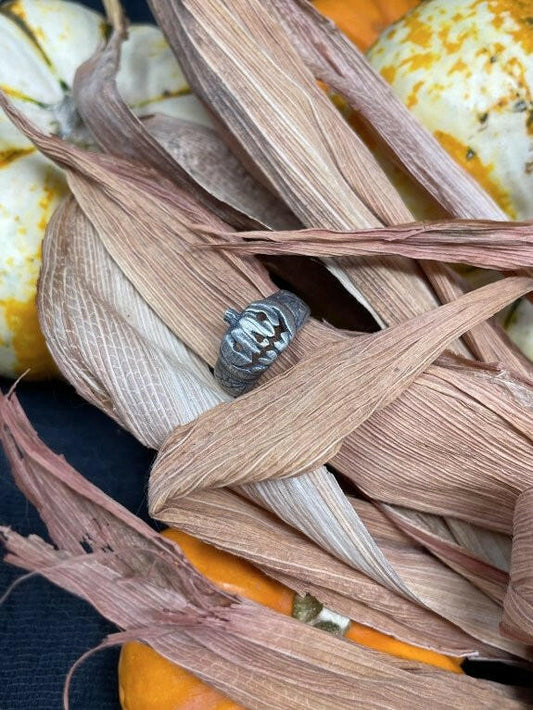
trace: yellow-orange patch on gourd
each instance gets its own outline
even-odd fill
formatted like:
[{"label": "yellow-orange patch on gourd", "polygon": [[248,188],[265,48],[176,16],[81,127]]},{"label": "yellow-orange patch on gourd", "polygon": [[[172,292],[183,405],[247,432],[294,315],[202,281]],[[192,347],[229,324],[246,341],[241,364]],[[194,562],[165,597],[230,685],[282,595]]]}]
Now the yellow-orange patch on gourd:
[{"label": "yellow-orange patch on gourd", "polygon": [[[521,0],[427,0],[382,34],[368,54],[369,60],[391,85],[394,91],[462,166],[470,172],[511,218],[530,219],[533,214],[533,2]],[[420,204],[425,205],[425,197],[420,193]],[[410,205],[416,204],[417,199],[411,198]]]}]

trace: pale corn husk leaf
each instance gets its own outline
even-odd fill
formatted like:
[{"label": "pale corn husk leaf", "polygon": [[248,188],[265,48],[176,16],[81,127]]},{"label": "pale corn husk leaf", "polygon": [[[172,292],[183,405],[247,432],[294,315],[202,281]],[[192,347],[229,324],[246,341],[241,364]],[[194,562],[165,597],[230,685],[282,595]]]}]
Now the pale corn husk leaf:
[{"label": "pale corn husk leaf", "polygon": [[404,511],[388,506],[384,506],[384,510],[390,518],[400,529],[433,553],[438,558],[471,582],[498,603],[502,604],[508,582],[508,574],[470,553],[456,542],[434,532],[424,525],[425,520],[416,513],[408,510]]},{"label": "pale corn husk leaf", "polygon": [[[410,386],[402,398],[374,416],[358,430],[358,437],[348,437],[333,463],[372,499],[457,518],[507,534],[511,534],[514,508],[519,494],[531,486],[533,459],[531,413],[533,398],[533,384],[501,367],[480,366],[469,362],[451,364],[449,360],[432,367]],[[434,435],[430,428],[437,428],[438,436]]]},{"label": "pale corn husk leaf", "polygon": [[[190,420],[206,409],[227,398],[216,386],[205,366],[177,341],[148,307],[110,258],[80,210],[70,198],[58,211],[50,224],[45,241],[39,303],[44,332],[62,369],[82,394],[109,413],[147,445],[158,446],[176,423]],[[406,596],[414,596],[403,576],[387,562],[355,512],[351,515],[344,498],[329,473],[318,471],[311,475],[247,486],[243,491],[305,533],[317,543],[389,587],[398,589]],[[428,635],[424,645],[436,645],[440,627],[446,622],[427,624],[426,612],[392,594],[375,582],[346,567],[292,533],[308,552],[303,558],[289,551],[282,572],[296,579],[310,580],[324,587],[329,574],[330,589],[322,589],[327,599],[355,612],[354,597],[372,605],[363,618],[371,624],[374,611],[378,616],[373,623],[381,628],[383,610],[388,610],[385,628],[396,634],[395,610],[400,609],[407,624]],[[416,600],[471,630],[497,647],[502,644],[496,632],[498,619],[489,613],[488,600],[481,603],[481,617],[492,620],[493,632],[472,625],[463,610],[478,605],[482,597],[473,596],[468,607],[463,606],[470,585],[446,570],[444,576],[462,591],[450,596],[451,606],[442,605],[442,580],[434,575],[434,587],[426,587],[423,597]],[[265,535],[258,518],[248,517],[249,530],[241,534],[236,525],[228,526],[228,532],[236,531],[240,545],[251,537],[262,541],[262,555],[266,557],[279,548],[284,527],[278,522],[275,541]],[[176,522],[175,512],[183,507],[182,499],[173,504],[171,497],[168,507],[157,516],[168,523]],[[451,638],[463,648],[490,655],[477,641],[467,642],[456,630]],[[209,534],[208,517],[205,513],[196,532],[201,538]],[[343,568],[347,581],[339,588],[338,576],[329,570]],[[312,575],[302,573],[317,554],[320,562],[311,565]],[[440,642],[443,651],[450,635],[450,629]],[[53,304],[62,304],[60,320]],[[63,347],[70,349],[66,358]]]},{"label": "pale corn husk leaf", "polygon": [[131,431],[140,442],[149,447],[158,448],[174,426],[191,420],[200,412],[228,399],[212,377],[204,363],[179,341],[155,315],[113,262],[98,239],[94,230],[73,199],[69,198],[59,207],[49,224],[43,250],[43,262],[39,293],[39,310],[42,328],[56,363],[79,393]]},{"label": "pale corn husk leaf", "polygon": [[[531,289],[533,280],[517,277],[486,286],[403,324],[375,334],[334,344],[300,362],[288,372],[228,405],[222,405],[203,415],[191,424],[176,430],[165,443],[152,470],[149,493],[152,507],[157,511],[163,504],[170,488],[174,495],[186,495],[196,489],[287,476],[306,471],[331,459],[338,451],[344,439],[374,413],[394,401],[455,338]],[[247,422],[247,439],[255,441],[253,447],[247,446],[247,440],[235,441],[234,431],[243,422]]]},{"label": "pale corn husk leaf", "polygon": [[[449,518],[446,523],[456,542],[476,557],[496,568],[508,573],[510,568],[511,550],[512,541],[508,535],[498,534],[483,528],[477,528],[461,520]],[[423,514],[426,522],[430,514]]]},{"label": "pale corn husk leaf", "polygon": [[461,263],[488,269],[503,270],[515,270],[525,267],[533,267],[533,223],[453,220],[455,221],[425,222],[349,232],[337,232],[325,230],[269,231],[239,234],[246,242],[222,242],[221,246],[226,249],[233,249],[245,254],[257,253],[268,254],[295,254],[325,257],[345,257],[376,254],[393,254],[410,258]]},{"label": "pale corn husk leaf", "polygon": [[515,510],[513,534],[513,544],[510,577],[510,581],[504,603],[504,611],[502,623],[502,632],[512,638],[517,639],[526,644],[533,645],[533,578],[531,562],[533,546],[533,529],[532,522],[533,500],[533,488],[528,488],[518,498]]},{"label": "pale corn husk leaf", "polygon": [[192,194],[235,226],[245,226],[244,214],[266,226],[284,228],[298,223],[288,209],[267,190],[250,176],[214,131],[206,126],[163,114],[149,116],[139,121],[123,100],[118,90],[116,79],[120,62],[121,45],[126,36],[126,24],[120,4],[111,0],[104,3],[114,31],[106,46],[102,48],[77,71],[73,88],[77,108],[99,143],[107,152],[136,160],[152,166],[177,183],[188,187]]},{"label": "pale corn husk leaf", "polygon": [[[478,527],[459,519],[449,517],[445,519],[439,516],[399,506],[390,506],[384,505],[379,508],[386,514],[397,515],[408,520],[410,524],[414,524],[418,528],[438,537],[445,545],[444,554],[446,550],[446,545],[449,543],[481,562],[487,564],[489,568],[498,570],[508,575],[510,567],[512,541],[510,536]],[[401,528],[401,522],[394,521]],[[403,529],[408,535],[409,530]],[[493,573],[489,570],[489,575]],[[455,550],[452,554],[456,554]]]},{"label": "pale corn husk leaf", "polygon": [[143,123],[131,110],[121,96],[117,86],[116,77],[119,66],[121,45],[126,36],[126,25],[119,3],[109,1],[106,8],[115,28],[106,45],[97,50],[93,56],[78,68],[73,85],[73,94],[77,110],[99,146],[111,155],[123,156],[143,163],[156,169],[169,179],[184,187],[197,199],[230,224],[244,228],[256,222],[216,197],[197,182],[149,132]]},{"label": "pale corn husk leaf", "polygon": [[[292,479],[254,482],[241,486],[238,490],[263,507],[275,513],[289,524],[305,534],[323,549],[332,553],[339,559],[383,585],[388,589],[410,599],[416,603],[420,602],[395,568],[383,553],[351,506],[333,475],[325,467],[321,467]],[[173,492],[166,505],[179,505],[180,495]],[[159,509],[156,516],[166,518],[165,510]]]},{"label": "pale corn husk leaf", "polygon": [[146,129],[187,172],[191,177],[215,197],[272,229],[285,229],[298,226],[298,221],[283,203],[251,176],[213,129],[184,120],[162,114],[157,114],[142,121]]},{"label": "pale corn husk leaf", "polygon": [[[415,606],[338,561],[257,508],[223,490],[208,490],[194,493],[166,508],[163,517],[164,521],[227,551],[247,559],[300,593],[311,593],[332,608],[365,623],[364,618],[374,627],[410,642],[447,652],[463,654],[465,642],[482,655],[501,654],[501,649],[523,657],[529,657],[528,649],[503,640],[498,628],[501,616],[501,608],[467,581],[430,556],[375,511],[372,515],[361,501],[354,502],[356,508],[402,578],[426,608]],[[479,640],[473,644],[463,632]],[[445,619],[451,621],[455,626],[446,624]],[[429,608],[439,615],[434,617]],[[492,651],[485,644],[493,646]]]},{"label": "pale corn husk leaf", "polygon": [[289,708],[343,708],[356,702],[361,707],[409,708],[420,701],[444,708],[463,707],[465,700],[475,699],[476,707],[520,707],[520,703],[505,697],[499,689],[464,676],[446,675],[416,666],[409,672],[384,656],[276,613],[268,609],[218,590],[195,570],[172,541],[164,539],[85,480],[62,459],[53,455],[37,438],[15,400],[1,399],[1,437],[18,485],[37,506],[59,550],[35,536],[26,539],[3,527],[1,531],[10,563],[31,571],[36,570],[53,582],[91,602],[107,618],[130,633],[117,636],[119,641],[137,638],[249,708],[265,710],[274,706]]},{"label": "pale corn husk leaf", "polygon": [[276,10],[293,44],[312,73],[345,97],[348,102],[372,127],[392,151],[404,169],[453,215],[465,219],[506,219],[506,215],[474,179],[455,163],[438,142],[416,119],[396,96],[381,76],[374,70],[360,51],[333,23],[318,13],[307,0],[266,0],[266,7]]},{"label": "pale corn husk leaf", "polygon": [[[390,211],[399,218],[408,211],[368,149],[346,123],[306,69],[274,13],[269,13],[263,3],[244,0],[228,0],[224,2],[185,0],[171,3],[166,0],[155,0],[151,6],[199,98],[205,98],[211,108],[228,128],[243,150],[258,166],[303,222],[320,214],[322,222],[343,223],[361,222],[361,226],[377,225],[376,213]],[[367,172],[368,183],[363,185],[355,165],[359,161]],[[337,150],[342,143],[345,157],[336,165]],[[307,174],[306,168],[310,159],[314,161],[314,174]]]}]

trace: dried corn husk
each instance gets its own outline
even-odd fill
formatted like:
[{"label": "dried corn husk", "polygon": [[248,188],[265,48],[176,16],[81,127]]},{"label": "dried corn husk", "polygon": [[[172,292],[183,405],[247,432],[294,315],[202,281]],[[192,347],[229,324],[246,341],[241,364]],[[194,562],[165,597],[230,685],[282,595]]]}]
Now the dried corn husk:
[{"label": "dried corn husk", "polygon": [[[215,363],[218,338],[222,336],[223,326],[215,314],[222,313],[227,303],[242,306],[248,301],[271,292],[272,286],[256,262],[229,256],[215,255],[210,260],[187,248],[205,242],[205,230],[196,230],[186,218],[194,209],[197,223],[208,218],[179,192],[158,179],[156,184],[146,170],[100,156],[95,164],[95,158],[40,137],[40,144],[52,145],[55,153],[92,177],[90,181],[73,172],[69,179],[85,210],[93,221],[110,252],[147,301],[173,331],[210,364]],[[428,511],[453,514],[448,501],[442,499],[442,482],[432,501],[431,489],[421,494],[419,485],[405,480],[403,486],[387,484],[392,475],[383,476],[385,458],[389,463],[398,460],[395,448],[407,453],[413,447],[404,448],[402,441],[407,437],[430,436],[434,452],[440,451],[439,467],[449,468],[454,475],[454,461],[448,454],[453,441],[465,437],[460,431],[482,430],[486,416],[484,405],[479,405],[473,412],[466,399],[461,407],[454,406],[449,415],[451,425],[446,437],[442,437],[442,409],[449,400],[445,399],[434,407],[427,407],[427,398],[442,398],[431,381],[416,405],[423,415],[435,419],[418,434],[416,430],[420,417],[412,412],[412,399],[408,403],[409,428],[394,425],[399,419],[397,411],[389,425],[395,432],[393,437],[382,438],[383,425],[361,428],[356,437],[348,437],[336,460],[336,465],[366,489],[374,478],[381,489],[381,500],[414,505]],[[457,490],[452,500],[459,505],[455,514],[488,527],[505,531],[510,529],[514,497],[507,492],[510,507],[502,506],[498,492],[498,506],[494,505],[493,492],[489,492],[490,502],[480,510],[477,503],[450,479],[447,493]],[[459,387],[477,389],[482,381],[486,392],[501,391],[501,375],[498,371],[465,365],[447,367],[440,377],[449,380],[460,379]],[[278,367],[315,347],[318,338],[327,343],[345,336],[312,322],[304,329],[292,348],[280,359]],[[515,428],[499,416],[494,424],[506,432],[483,444],[482,451],[495,467],[498,458],[490,447],[499,447],[503,437],[515,435]],[[486,469],[468,452],[468,467],[475,469],[477,489],[483,485]],[[424,463],[423,459],[417,463],[426,482],[428,470],[435,471],[435,460]],[[366,474],[360,464],[369,462],[370,481],[362,480]],[[453,421],[459,417],[464,424],[459,430]],[[373,441],[379,436],[381,444],[368,443],[368,433]],[[445,386],[456,391],[458,384],[450,382]],[[480,418],[478,426],[473,418],[475,411]],[[188,284],[178,294],[179,283]],[[168,220],[169,209],[172,214],[172,228]],[[475,438],[470,445],[478,449]],[[212,290],[215,282],[219,290]],[[102,181],[98,188],[95,180]]]},{"label": "dried corn husk", "polygon": [[303,60],[317,78],[321,79],[346,98],[349,104],[360,114],[387,145],[403,168],[439,202],[452,215],[466,219],[505,219],[506,215],[472,177],[456,164],[437,141],[416,119],[393,93],[390,87],[368,62],[355,45],[327,19],[319,14],[307,0],[267,0],[266,5],[271,11],[276,10],[284,28]]},{"label": "dried corn husk", "polygon": [[[216,2],[153,0],[151,6],[197,94],[204,97],[240,147],[298,217],[308,226],[335,229],[349,229],[407,222],[413,218],[370,153],[320,90],[295,49],[294,36],[286,34],[274,3],[265,5],[254,0],[228,0],[223,3]],[[397,323],[432,307],[438,302],[423,275],[413,262],[397,258],[376,256],[342,261],[327,260],[328,267],[348,291],[363,303],[381,325]],[[470,334],[470,341],[481,340],[476,355],[487,351],[484,345],[489,338],[494,342],[488,353],[497,353],[500,360],[520,361],[507,338],[483,323]],[[428,268],[425,273],[439,297],[445,301],[450,276],[447,271]],[[473,191],[484,204],[496,206],[469,177],[456,182],[472,189],[464,194],[468,202]],[[433,159],[451,162],[436,145]],[[465,356],[468,352],[457,343],[455,348]],[[334,48],[327,45],[320,48],[323,54]],[[417,138],[428,136],[424,130]],[[425,145],[425,156],[431,143]]]},{"label": "dried corn husk", "polygon": [[[533,288],[533,279],[514,277],[486,286],[403,324],[379,333],[339,342],[303,360],[283,375],[229,404],[220,406],[200,417],[189,425],[177,429],[164,444],[152,471],[149,491],[152,508],[156,511],[163,505],[170,489],[174,495],[186,495],[196,489],[287,476],[306,471],[333,458],[338,452],[345,438],[374,413],[392,403],[413,381],[457,336]],[[247,422],[247,434],[254,443],[254,447],[235,439],[234,433],[239,422]]]},{"label": "dried corn husk", "polygon": [[107,44],[103,46],[77,70],[73,87],[73,94],[78,112],[100,146],[112,155],[122,155],[142,162],[157,169],[169,179],[186,188],[195,197],[218,215],[240,227],[256,223],[202,187],[151,134],[140,119],[134,114],[120,95],[116,81],[120,58],[120,47],[126,35],[126,25],[119,3],[110,0],[107,4],[107,11],[115,28]]},{"label": "dried corn husk", "polygon": [[[276,18],[258,2],[190,3],[158,1],[150,3],[154,12],[164,26],[168,41],[179,55],[190,82],[200,98],[209,96],[210,106],[248,157],[303,223],[338,229],[360,226],[379,226],[379,214],[389,214],[394,221],[409,221],[409,212],[367,148],[344,121],[307,71]],[[348,274],[348,268],[338,269],[333,262],[328,265],[346,288],[371,310],[380,323],[395,323],[435,305],[436,300],[413,263],[375,258],[371,262],[361,258]],[[385,285],[395,293],[395,308],[391,309],[379,292]]]},{"label": "dried corn husk", "polygon": [[[494,646],[491,655],[499,648],[520,656],[529,657],[529,650],[523,647],[503,643],[498,631],[501,609],[485,595],[474,589],[468,582],[434,559],[389,523],[372,507],[359,501],[351,501],[382,550],[420,602],[433,609],[441,617],[437,625],[423,607],[416,607],[393,595],[364,576],[335,561],[269,516],[223,490],[210,490],[194,493],[165,511],[167,521],[228,551],[245,557],[300,593],[310,592],[335,609],[350,616],[361,611],[360,602],[368,607],[362,618],[372,619],[371,625],[406,639],[402,623],[409,627],[408,637],[426,646],[441,645],[445,640],[448,645],[464,641],[455,629],[443,626],[442,619],[449,619],[476,638]],[[476,645],[476,650],[483,655],[487,655],[488,648]],[[399,626],[393,628],[388,620],[392,617]]]},{"label": "dried corn husk", "polygon": [[[33,133],[33,137],[40,147],[69,169],[70,184],[82,207],[111,254],[147,301],[138,311],[134,333],[136,339],[126,362],[151,356],[151,344],[145,341],[152,308],[163,320],[156,328],[160,358],[155,360],[147,390],[156,396],[151,404],[144,392],[139,410],[133,395],[123,392],[125,368],[119,359],[125,354],[114,338],[132,335],[125,322],[116,330],[109,323],[109,306],[98,298],[84,310],[71,295],[71,316],[77,312],[95,320],[93,328],[80,328],[79,342],[67,342],[66,315],[56,310],[47,327],[57,337],[58,353],[69,376],[78,381],[86,396],[99,404],[152,445],[182,416],[173,411],[173,389],[188,384],[181,392],[201,405],[217,402],[217,386],[207,387],[207,395],[192,394],[198,385],[197,368],[206,374],[203,363],[187,352],[185,367],[179,354],[186,348],[170,344],[168,326],[207,362],[213,363],[223,322],[215,320],[227,305],[241,305],[259,294],[271,293],[272,285],[256,262],[233,255],[198,257],[189,248],[207,241],[205,234],[215,230],[227,232],[228,226],[199,206],[186,191],[161,179],[157,172],[124,161],[86,155]],[[339,157],[338,133],[338,120],[317,98],[317,107],[305,111],[307,122],[291,124],[291,139],[302,129],[299,147],[305,148],[301,165],[282,176],[283,167],[293,167],[288,156],[277,156],[277,163],[265,149],[255,167],[292,207],[313,195],[309,220],[324,212],[334,228],[353,227],[361,216],[372,226],[379,226],[381,219],[393,221],[406,212],[380,175],[365,149],[353,138],[350,142],[372,179],[367,184],[384,188],[375,199],[358,172]],[[409,587],[375,544],[358,517],[348,516],[340,490],[330,483],[326,472],[318,472],[313,483],[311,475],[303,478],[309,487],[303,499],[309,507],[311,492],[330,504],[329,511],[344,510],[340,527],[330,529],[314,510],[313,524],[320,520],[320,529],[312,531],[307,517],[312,505],[299,518],[297,501],[291,507],[287,492],[300,490],[294,478],[286,487],[283,481],[272,481],[246,492],[283,515],[336,555],[364,568],[410,598],[418,598],[413,589]],[[359,292],[354,282],[360,275],[373,310],[383,310],[381,321],[395,322],[426,309],[436,301],[415,266],[407,261],[374,259],[350,264],[346,271],[333,267],[353,293]],[[340,349],[349,347],[346,337],[312,321],[286,358],[272,372],[279,372],[319,343]],[[238,17],[238,39],[251,17],[264,27],[265,15],[257,3],[225,3],[220,4],[221,11],[228,20]],[[334,175],[331,185],[348,198],[347,205],[322,205],[320,191]],[[149,418],[161,400],[169,403],[165,421],[149,421],[149,439],[140,415]],[[314,84],[302,73],[299,91],[306,108],[310,97],[314,103]],[[302,182],[311,157],[318,157],[318,176],[311,187]],[[199,12],[206,27],[214,20],[194,3],[182,3],[183,17],[192,9]],[[508,408],[502,426],[506,431],[522,413]],[[486,368],[489,396],[499,375]],[[442,278],[441,288],[452,288],[443,272],[433,272],[434,284]],[[398,309],[394,312],[385,284],[398,296]],[[57,263],[50,263],[50,279],[60,278]],[[168,492],[168,505],[173,505],[180,488]],[[323,139],[331,127],[334,145]],[[277,30],[273,35],[286,48],[286,43]],[[410,287],[415,288],[417,296],[409,303]],[[227,40],[228,27],[222,27],[220,36]],[[245,99],[233,85],[234,98]],[[354,458],[345,461],[346,469],[354,466]],[[88,354],[80,352],[80,344],[88,345]],[[363,535],[363,544],[357,545],[356,533]],[[218,10],[212,2],[206,12]],[[343,534],[336,544],[337,528]],[[486,414],[481,406],[478,421]],[[374,216],[374,210],[381,215],[378,221]],[[174,371],[167,380],[169,367]],[[306,130],[314,124],[314,133]],[[273,89],[270,82],[262,87]],[[514,502],[515,491],[508,498]],[[270,120],[266,111],[262,119]],[[123,297],[128,289],[119,290]],[[361,348],[366,341],[358,339]]]},{"label": "dried corn husk", "polygon": [[[502,605],[508,581],[508,573],[469,551],[459,544],[449,528],[450,520],[447,524],[443,518],[439,518],[407,509],[390,506],[383,506],[383,510],[400,529],[429,550],[438,558],[442,560],[497,602]],[[490,544],[490,560],[494,556],[493,547],[496,536],[492,533],[489,540]],[[479,530],[474,538],[474,542],[478,548],[480,535]],[[438,524],[438,532],[432,529],[433,518]],[[502,537],[510,542],[509,538]]]},{"label": "dried corn husk", "polygon": [[[531,486],[531,413],[533,386],[531,382],[514,375],[504,367],[480,366],[471,362],[455,363],[441,361],[418,379],[398,402],[378,413],[358,430],[358,437],[348,438],[334,461],[371,498],[439,514],[449,515],[507,534],[511,533],[514,507],[519,494]],[[428,428],[437,426],[439,434],[438,438]],[[420,418],[413,428],[414,417]]]},{"label": "dried corn husk", "polygon": [[[411,220],[409,212],[370,155],[324,97],[283,32],[276,11],[252,1],[235,0],[224,3],[199,3],[189,0],[179,3],[155,0],[152,7],[198,95],[209,97],[210,105],[232,135],[232,140],[278,192],[305,225],[341,229],[377,225],[359,210],[361,199],[385,224]],[[347,290],[366,306],[380,325],[400,322],[435,305],[436,300],[421,273],[412,262],[396,258],[362,257],[357,259],[327,260],[327,265]],[[531,366],[517,351],[503,332],[484,322],[468,332],[467,343],[474,356],[490,361],[499,361],[530,378],[533,373]],[[459,286],[447,269],[429,264],[423,269],[439,298],[445,303],[460,294]],[[477,203],[487,206],[489,216],[499,218],[503,216],[488,196],[465,175],[456,185],[464,185],[466,203],[475,192]],[[468,356],[468,350],[459,344],[453,344],[456,351]],[[432,160],[441,161],[443,151],[438,148]],[[317,196],[328,198],[327,211]],[[287,139],[280,148],[280,135]],[[497,213],[489,211],[492,204]]]},{"label": "dried corn husk", "polygon": [[[134,233],[132,229],[128,229],[128,226],[125,220],[120,220],[112,222],[113,234],[116,236],[122,237],[120,244],[116,245],[122,250],[127,243],[126,240],[131,238]],[[91,199],[90,192],[89,195],[85,197],[86,201],[86,209],[99,209],[102,202],[101,196],[97,199]],[[140,248],[138,248],[134,253],[138,258],[140,255],[139,264],[139,270],[141,266],[141,262],[144,269],[146,269],[146,265],[147,263],[146,258],[142,257],[142,252]],[[172,285],[169,282],[169,288],[166,295],[167,301],[167,315],[168,313],[168,300],[170,300],[171,296],[170,297]],[[73,160],[72,156],[76,155],[78,160],[80,160],[79,153],[75,153],[70,148],[69,159]],[[146,202],[146,196],[139,194],[138,199],[142,202],[144,198],[148,208],[150,206],[150,202]],[[170,255],[160,261],[164,263],[172,263],[172,259]],[[100,179],[109,179],[109,174],[105,172],[105,174],[100,171]],[[119,174],[119,178],[124,179],[126,171],[126,167]],[[161,283],[161,276],[164,280],[164,275],[158,274],[156,278],[156,275],[154,271],[154,279],[158,279]],[[120,169],[120,164],[115,160],[112,164],[115,170],[119,167]],[[146,186],[146,175],[142,174],[143,183],[143,187]],[[174,250],[174,262],[173,266],[176,267],[176,258],[178,255]],[[84,164],[83,162],[84,169],[87,170],[87,164],[88,162],[86,158]],[[130,277],[135,278],[134,272],[129,271]],[[174,323],[174,328],[176,325],[176,319],[175,321],[176,311],[173,315]],[[170,248],[170,242],[168,239],[165,248]],[[209,359],[213,362],[213,356],[209,353]],[[186,266],[190,269],[190,259]],[[194,303],[195,307],[197,308],[198,301]],[[143,273],[143,278],[145,278],[147,274]],[[158,185],[158,191],[160,192],[160,185]],[[128,172],[128,174],[131,174],[131,168]],[[148,291],[145,291],[145,292],[148,297]],[[57,154],[57,144],[55,147]],[[116,248],[114,254],[117,255]],[[121,234],[120,232],[121,228],[123,230]],[[136,192],[140,192],[138,188]],[[66,158],[63,156],[63,161]],[[80,199],[84,199],[81,196]],[[108,214],[112,214],[109,211]],[[142,245],[136,245],[140,247]],[[153,249],[152,251],[152,257],[153,255]],[[189,322],[189,328],[190,326],[190,320]],[[196,346],[198,350],[198,345],[196,345]],[[106,217],[105,213],[103,216]],[[217,268],[217,273],[219,271]],[[108,165],[111,167],[111,164]],[[94,171],[94,168],[91,169]],[[183,335],[184,331],[181,334]],[[205,357],[205,350],[204,355]],[[164,232],[164,226],[163,229]],[[111,229],[110,232],[111,235]],[[204,311],[205,314],[205,308]]]},{"label": "dried corn husk", "polygon": [[532,533],[530,520],[532,509],[533,489],[528,489],[521,494],[516,505],[514,521],[512,558],[511,562],[510,581],[504,603],[504,613],[502,623],[502,632],[531,646],[533,640],[533,620],[532,597],[533,582],[531,571],[531,557]]},{"label": "dried corn husk", "polygon": [[432,672],[417,664],[406,664],[334,636],[217,589],[194,569],[172,541],[165,539],[82,478],[62,458],[54,456],[35,435],[15,398],[0,399],[1,438],[17,482],[29,499],[38,506],[58,549],[36,536],[24,538],[4,526],[0,532],[8,553],[7,561],[29,571],[36,571],[73,593],[90,601],[100,612],[127,632],[111,635],[106,645],[137,638],[251,709],[286,708],[344,708],[356,702],[362,707],[407,708],[418,702],[434,702],[436,708],[464,707],[465,700],[475,699],[476,707],[520,708],[520,703],[507,698],[499,689],[466,677]]},{"label": "dried corn husk", "polygon": [[[105,410],[146,444],[158,447],[171,428],[228,398],[217,387],[207,369],[169,332],[142,300],[107,254],[87,220],[71,199],[54,216],[46,237],[40,295],[43,326],[57,359],[84,396]],[[487,647],[449,627],[437,642],[439,624],[427,624],[427,613],[345,566],[346,583],[340,588],[338,571],[330,576],[330,590],[324,587],[328,571],[344,566],[279,524],[273,541],[264,532],[261,512],[252,508],[254,515],[248,515],[249,529],[242,535],[236,525],[224,525],[228,532],[236,531],[238,548],[224,548],[251,557],[248,543],[242,550],[243,540],[260,539],[263,557],[279,549],[282,538],[296,539],[302,549],[298,555],[289,544],[281,568],[271,563],[269,573],[290,575],[294,587],[300,589],[303,580],[320,582],[321,596],[340,606],[339,611],[352,609],[357,598],[371,605],[365,616],[367,622],[398,635],[397,613],[426,640],[423,644],[450,650],[450,643],[489,656]],[[345,501],[336,494],[331,475],[324,471],[283,481],[270,481],[243,487],[242,492],[265,505],[327,549],[385,585],[412,596],[411,581],[389,563],[356,514],[348,515]],[[421,596],[417,589],[416,600],[489,643],[522,656],[524,650],[503,640],[497,632],[500,611],[447,569],[440,574],[431,574]],[[204,501],[196,512],[197,528],[190,531],[211,542],[209,505]],[[157,516],[165,522],[183,526],[184,500],[173,502]],[[456,585],[460,592],[449,596],[450,606],[442,606],[443,579],[448,587]],[[483,628],[471,622],[474,608],[485,621]],[[60,320],[52,305],[63,304]],[[98,373],[97,378],[85,379],[86,373]],[[219,537],[215,544],[226,546],[223,538]],[[302,572],[309,568],[314,577]],[[425,567],[422,553],[420,567]]]},{"label": "dried corn husk", "polygon": [[160,114],[144,119],[143,123],[148,131],[175,159],[191,176],[211,194],[243,213],[272,229],[285,229],[298,226],[299,222],[285,205],[247,172],[243,166],[213,129],[208,127],[172,117]]},{"label": "dried corn husk", "polygon": [[[41,279],[41,308],[44,331],[48,334],[54,355],[59,362],[66,361],[65,374],[78,385],[79,392],[126,425],[144,444],[159,447],[176,422],[187,422],[206,409],[228,399],[219,389],[205,367],[198,382],[194,381],[195,371],[188,373],[190,356],[182,345],[177,347],[178,358],[166,363],[166,367],[177,365],[175,372],[169,372],[166,381],[161,379],[164,363],[158,355],[151,356],[147,344],[139,340],[135,333],[127,335],[136,312],[137,329],[146,335],[150,332],[149,323],[169,339],[170,334],[156,318],[116,267],[112,268],[109,257],[95,237],[94,231],[73,202],[69,201],[56,214],[50,225],[45,252],[45,267]],[[408,591],[380,553],[350,507],[332,476],[323,470],[298,488],[290,483],[278,487],[275,505],[278,513],[351,564],[358,564],[390,586],[408,595]],[[115,322],[105,302],[100,298],[93,303],[86,291],[96,289],[118,309],[129,314],[127,323]],[[133,377],[133,365],[119,352],[124,346],[135,363],[136,372],[147,359],[151,362],[151,370]],[[98,387],[81,387],[86,371],[97,374]],[[73,268],[69,275],[72,282],[68,285],[59,265]],[[53,304],[66,304],[59,319]],[[269,506],[268,495],[264,494],[264,504]],[[170,418],[174,410],[176,419]]]},{"label": "dried corn husk", "polygon": [[461,263],[488,269],[513,270],[533,266],[533,224],[529,223],[454,220],[450,221],[413,223],[388,227],[350,232],[337,232],[325,230],[267,231],[240,233],[240,237],[249,241],[244,242],[222,241],[221,246],[226,249],[232,249],[244,254],[258,253],[269,254],[297,254],[326,257],[340,257],[379,254],[393,254],[410,258]]}]

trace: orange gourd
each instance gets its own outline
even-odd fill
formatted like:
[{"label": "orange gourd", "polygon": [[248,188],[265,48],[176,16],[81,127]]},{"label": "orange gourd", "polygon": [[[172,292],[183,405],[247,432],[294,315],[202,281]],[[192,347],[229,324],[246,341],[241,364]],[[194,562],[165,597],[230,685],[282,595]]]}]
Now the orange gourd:
[{"label": "orange gourd", "polygon": [[331,19],[362,51],[366,51],[386,27],[399,19],[412,8],[419,4],[420,0],[315,0],[314,5],[320,12]]},{"label": "orange gourd", "polygon": [[[164,658],[147,646],[136,642],[124,644],[121,654],[119,666],[119,684],[120,700],[123,710],[243,710],[240,706],[225,697],[188,672]],[[200,572],[223,589],[246,597],[287,615],[292,613],[296,593],[267,576],[245,561],[208,545],[180,531],[172,529],[162,533],[179,544],[184,553]],[[407,659],[423,662],[454,672],[461,672],[459,659],[452,658],[407,644],[352,621],[344,636],[362,645]]]}]

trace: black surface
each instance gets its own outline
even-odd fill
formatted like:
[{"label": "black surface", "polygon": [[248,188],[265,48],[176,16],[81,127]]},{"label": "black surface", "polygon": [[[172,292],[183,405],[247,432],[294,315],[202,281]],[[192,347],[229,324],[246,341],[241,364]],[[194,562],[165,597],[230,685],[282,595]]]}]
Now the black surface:
[{"label": "black surface", "polygon": [[[126,10],[128,17],[131,22],[153,22],[152,16],[148,7],[148,4],[146,0],[122,0],[122,5]],[[103,13],[103,8],[102,3],[98,0],[78,0],[79,4],[85,5]]]},{"label": "black surface", "polygon": [[475,678],[487,679],[504,684],[517,686],[523,689],[523,697],[533,702],[533,674],[529,665],[525,663],[503,663],[496,661],[488,660],[466,659],[462,664],[464,672]]},{"label": "black surface", "polygon": [[[86,603],[60,590],[41,578],[34,578],[16,588],[0,609],[0,710],[57,710],[61,708],[64,679],[70,667],[80,655],[99,644],[104,637],[115,629]],[[147,519],[145,500],[147,474],[153,455],[104,415],[81,400],[70,387],[61,383],[29,384],[21,383],[17,389],[20,400],[38,433],[55,452],[62,453],[76,469],[114,498],[141,517]],[[72,710],[119,710],[117,679],[117,649],[101,651],[87,660],[74,675],[70,697]],[[47,537],[38,514],[13,485],[4,456],[0,452],[0,523],[9,525],[22,534],[34,533]],[[150,15],[145,0],[123,1],[131,20],[135,22],[150,21]],[[5,564],[0,564],[0,596],[21,571]],[[89,0],[85,4],[101,11],[101,3]],[[4,391],[11,384],[0,379],[0,385]]]}]

